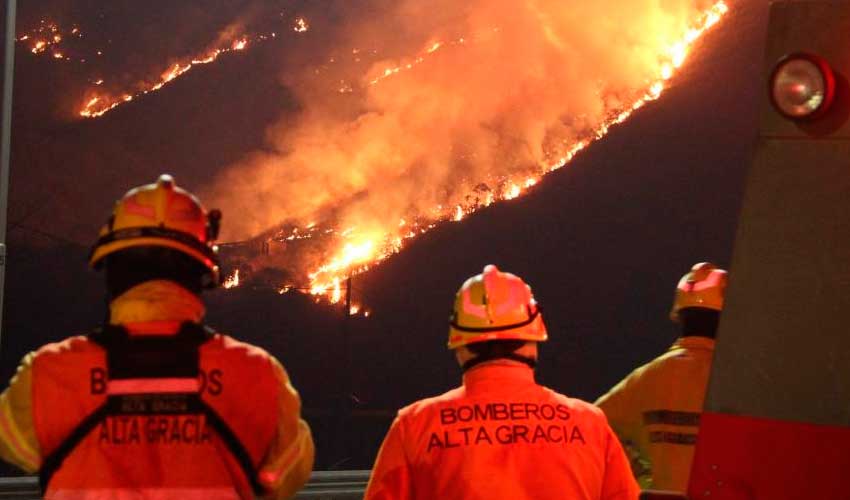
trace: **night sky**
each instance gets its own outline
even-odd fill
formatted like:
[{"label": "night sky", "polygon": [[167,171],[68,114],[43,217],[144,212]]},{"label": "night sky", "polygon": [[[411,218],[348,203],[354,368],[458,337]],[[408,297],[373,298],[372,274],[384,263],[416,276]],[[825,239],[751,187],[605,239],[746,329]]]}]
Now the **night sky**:
[{"label": "night sky", "polygon": [[[521,198],[487,207],[460,223],[444,225],[423,236],[373,270],[354,278],[354,298],[366,304],[374,314],[344,321],[341,307],[313,303],[308,297],[245,287],[207,294],[209,324],[236,337],[263,346],[282,360],[300,393],[319,446],[317,468],[368,468],[393,411],[403,405],[457,386],[461,373],[444,347],[453,295],[462,282],[491,262],[526,279],[541,304],[551,340],[542,347],[538,380],[568,395],[593,400],[632,369],[663,351],[677,336],[668,314],[676,281],[695,261],[710,260],[725,267],[730,262],[745,176],[756,135],[756,104],[763,87],[761,71],[768,2],[730,2],[731,14],[698,45],[668,91]],[[287,13],[305,15],[312,30],[197,69],[155,94],[130,103],[95,121],[77,121],[69,111],[91,77],[91,70],[30,55],[25,47],[17,48],[7,268],[0,371],[6,381],[22,355],[44,343],[89,330],[105,318],[101,276],[86,269],[86,254],[114,201],[132,186],[153,181],[161,172],[170,172],[190,191],[248,152],[262,147],[266,127],[301,108],[279,77],[281,66],[309,64],[314,45],[332,46],[335,26],[352,6],[284,3]],[[216,1],[193,7],[133,2],[19,2],[19,32],[48,14],[79,22],[92,45],[112,39],[100,69],[133,78],[134,70],[201,39],[240,12],[252,11],[252,2]],[[354,421],[343,425],[334,420],[344,400],[353,402]],[[350,337],[351,373],[345,373],[345,331]],[[231,218],[252,215],[224,213],[223,225]],[[260,13],[251,18],[260,25],[268,19]]]}]

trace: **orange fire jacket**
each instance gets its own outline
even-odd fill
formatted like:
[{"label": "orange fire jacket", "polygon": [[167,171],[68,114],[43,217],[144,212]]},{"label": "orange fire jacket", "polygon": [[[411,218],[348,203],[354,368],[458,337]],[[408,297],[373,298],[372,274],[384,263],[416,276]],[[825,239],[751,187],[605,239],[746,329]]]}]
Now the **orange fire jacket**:
[{"label": "orange fire jacket", "polygon": [[495,499],[516,500],[570,499],[575,500],[636,500],[639,493],[622,448],[599,409],[585,402],[564,396],[535,383],[533,370],[525,365],[498,360],[482,364],[465,372],[463,386],[440,396],[420,401],[400,410],[385,439],[375,464],[365,496],[367,500]]},{"label": "orange fire jacket", "polygon": [[678,339],[668,351],[645,365],[635,370],[595,403],[605,412],[616,433],[636,456],[633,461],[635,473],[643,487],[681,492],[686,492],[698,431],[699,421],[711,368],[715,341],[705,337],[690,336]]},{"label": "orange fire jacket", "polygon": [[[264,350],[215,333],[196,348],[197,378],[166,377],[118,379],[108,372],[107,350],[87,336],[78,336],[44,347],[26,356],[7,390],[0,397],[0,457],[30,472],[39,471],[80,424],[112,397],[121,395],[121,408],[102,419],[78,442],[52,476],[46,489],[46,498],[173,498],[190,499],[253,498],[251,480],[272,498],[289,498],[307,481],[313,462],[314,449],[309,427],[300,417],[300,400],[281,364]],[[181,325],[176,319],[199,319],[203,308],[165,282],[128,292],[131,299],[113,308],[112,320],[131,319],[143,321],[118,322],[131,336],[174,337]],[[173,393],[192,391],[225,422],[244,451],[257,477],[248,478],[243,465],[203,412],[180,411],[181,400],[173,398]],[[157,301],[175,299],[176,308]],[[168,318],[160,321],[151,320],[156,316]]]}]

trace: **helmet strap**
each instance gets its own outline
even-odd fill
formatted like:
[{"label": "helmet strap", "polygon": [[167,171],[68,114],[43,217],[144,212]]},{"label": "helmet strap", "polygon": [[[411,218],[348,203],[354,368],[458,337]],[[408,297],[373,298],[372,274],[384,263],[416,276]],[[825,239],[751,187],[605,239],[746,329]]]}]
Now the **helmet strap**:
[{"label": "helmet strap", "polygon": [[504,359],[521,362],[533,369],[536,367],[537,362],[535,359],[514,353],[502,353],[500,354],[486,354],[480,355],[465,362],[462,366],[462,370],[465,372],[477,365],[486,362],[500,359]]}]

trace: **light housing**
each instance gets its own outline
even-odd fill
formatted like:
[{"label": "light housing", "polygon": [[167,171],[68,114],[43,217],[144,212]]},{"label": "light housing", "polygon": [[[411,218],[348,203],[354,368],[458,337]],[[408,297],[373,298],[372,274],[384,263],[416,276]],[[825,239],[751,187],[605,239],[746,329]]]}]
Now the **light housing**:
[{"label": "light housing", "polygon": [[810,120],[822,116],[830,108],[835,96],[835,75],[829,64],[821,57],[807,53],[793,53],[785,56],[778,61],[771,75],[769,82],[769,95],[774,108],[785,117],[794,120]]}]

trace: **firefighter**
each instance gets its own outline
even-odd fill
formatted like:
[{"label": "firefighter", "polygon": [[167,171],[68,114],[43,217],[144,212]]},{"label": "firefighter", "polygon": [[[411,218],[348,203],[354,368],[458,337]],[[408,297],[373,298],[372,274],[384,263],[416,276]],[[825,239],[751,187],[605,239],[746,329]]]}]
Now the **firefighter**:
[{"label": "firefighter", "polygon": [[462,386],[437,397],[421,400],[399,411],[379,451],[365,496],[366,500],[497,499],[519,500],[572,499],[635,500],[639,493],[621,445],[598,408],[536,384],[534,376],[538,343],[548,339],[541,312],[528,285],[515,275],[499,271],[494,265],[487,265],[482,273],[466,281],[457,293],[450,322],[448,345],[464,372]]},{"label": "firefighter", "polygon": [[686,491],[702,407],[711,366],[716,334],[727,281],[727,272],[710,263],[705,262],[694,265],[678,282],[670,318],[681,325],[681,335],[665,353],[635,370],[596,402],[605,413],[630,455],[633,471],[642,487],[679,492]]},{"label": "firefighter", "polygon": [[90,266],[104,271],[109,303],[108,320],[96,331],[47,345],[25,357],[8,387],[0,396],[0,457],[28,472],[38,472],[45,498],[168,498],[197,499],[252,498],[256,495],[288,499],[306,482],[313,464],[314,447],[309,427],[300,417],[300,399],[281,364],[265,351],[203,326],[204,306],[200,297],[202,290],[219,284],[220,276],[216,245],[220,211],[207,212],[193,195],[177,186],[171,177],[163,174],[155,183],[132,189],[119,201],[90,254]]}]

